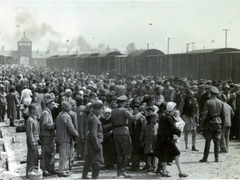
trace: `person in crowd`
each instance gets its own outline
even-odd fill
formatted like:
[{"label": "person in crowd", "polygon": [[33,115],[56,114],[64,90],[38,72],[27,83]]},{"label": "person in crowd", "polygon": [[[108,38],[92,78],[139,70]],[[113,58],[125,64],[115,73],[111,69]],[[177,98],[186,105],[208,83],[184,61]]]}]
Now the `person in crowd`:
[{"label": "person in crowd", "polygon": [[214,86],[213,85],[210,89],[211,93],[211,99],[207,100],[204,106],[203,113],[203,120],[200,127],[202,128],[203,132],[203,136],[205,139],[205,143],[204,154],[203,159],[200,160],[200,162],[207,162],[208,157],[209,153],[211,140],[213,139],[214,145],[214,150],[215,162],[219,162],[219,144],[221,136],[221,132],[224,127],[224,119],[225,115],[224,108],[224,103],[217,98],[219,94],[219,90]]},{"label": "person in crowd", "polygon": [[113,133],[114,139],[117,155],[117,175],[118,177],[122,176],[126,178],[130,178],[131,176],[126,173],[126,168],[128,164],[132,151],[132,146],[128,125],[128,120],[133,120],[133,121],[138,119],[142,116],[141,113],[136,114],[138,115],[133,115],[125,108],[126,104],[127,97],[125,96],[121,96],[117,98],[118,102],[118,108],[114,109],[112,112],[111,118],[113,127],[114,128]]},{"label": "person in crowd", "polygon": [[154,108],[152,107],[148,107],[146,108],[147,112],[146,117],[146,122],[143,127],[142,130],[140,138],[141,140],[142,145],[144,149],[144,153],[147,157],[147,172],[152,172],[156,173],[158,161],[157,163],[157,157],[153,154],[154,152],[155,147],[156,143],[156,138],[158,127],[158,114],[156,113],[154,113]]},{"label": "person in crowd", "polygon": [[60,158],[59,159],[59,163],[58,176],[61,177],[68,177],[69,175],[69,166],[71,159],[72,149],[74,139],[76,141],[79,136],[79,135],[75,128],[74,127],[71,116],[70,117],[69,112],[72,108],[72,107],[69,102],[63,100],[62,105],[62,112],[57,116],[56,125],[56,142],[59,146],[59,154]]},{"label": "person in crowd", "polygon": [[26,127],[26,132],[27,150],[27,161],[26,172],[26,176],[28,179],[28,175],[29,169],[33,167],[33,166],[37,166],[38,168],[38,161],[39,157],[38,148],[38,143],[40,135],[40,129],[38,121],[38,106],[35,104],[30,104],[28,108],[29,108],[29,116],[27,120]]},{"label": "person in crowd", "polygon": [[171,84],[169,80],[165,80],[164,83],[164,88],[162,92],[162,94],[164,97],[166,102],[173,101],[174,99],[174,88],[170,86]]},{"label": "person in crowd", "polygon": [[28,86],[24,86],[24,88],[21,93],[21,96],[20,103],[25,104],[31,104],[32,100],[32,96],[33,96],[32,92],[29,88],[28,90]]},{"label": "person in crowd", "polygon": [[222,93],[222,97],[224,104],[224,108],[223,106],[225,114],[224,121],[224,128],[223,126],[220,142],[220,151],[218,152],[223,153],[228,153],[229,136],[230,134],[231,125],[231,121],[234,116],[234,112],[231,106],[227,104],[227,98],[224,93],[223,95]]},{"label": "person in crowd", "polygon": [[114,169],[114,165],[116,164],[116,152],[113,137],[113,129],[111,121],[111,114],[112,110],[110,108],[106,107],[103,111],[102,116],[100,119],[102,125],[103,133],[103,144],[102,142],[103,149],[103,153],[104,159],[105,169]]},{"label": "person in crowd", "polygon": [[181,114],[182,114],[182,118],[184,121],[185,122],[184,133],[185,146],[186,152],[188,149],[188,135],[190,131],[192,134],[192,151],[198,151],[195,146],[196,137],[196,133],[199,117],[199,109],[197,100],[194,97],[194,93],[191,89],[187,92],[187,96],[183,99],[181,101],[178,108]]},{"label": "person in crowd", "polygon": [[65,92],[64,96],[63,96],[61,101],[63,102],[64,101],[68,101],[72,100],[72,96],[71,98],[72,94],[72,91],[70,89],[66,89]]},{"label": "person in crowd", "polygon": [[118,83],[118,85],[116,85],[114,91],[115,89],[116,95],[116,96],[120,96],[128,94],[127,93],[126,87],[124,85],[123,80],[119,80]]},{"label": "person in crowd", "polygon": [[88,103],[83,111],[80,114],[79,120],[78,123],[79,143],[77,146],[78,147],[80,148],[77,148],[77,153],[81,160],[86,158],[88,152],[87,149],[87,144],[88,128],[88,121],[87,117],[91,112],[92,110],[91,105],[92,107],[92,103]]},{"label": "person in crowd", "polygon": [[98,179],[100,169],[104,164],[103,152],[102,145],[103,139],[102,128],[101,123],[99,119],[103,111],[103,105],[101,101],[97,100],[96,102],[92,104],[92,112],[87,116],[88,122],[88,128],[89,132],[87,140],[88,141],[88,145],[87,150],[88,148],[88,153],[85,160],[84,165],[82,176],[82,179],[88,179],[88,173],[91,166],[92,168],[92,179]]},{"label": "person in crowd", "polygon": [[6,97],[7,95],[4,90],[4,85],[0,84],[0,122],[4,122],[5,120],[6,108],[7,102]]},{"label": "person in crowd", "polygon": [[[131,156],[130,161],[132,164],[130,170],[133,171],[140,171],[140,162],[142,158],[143,160],[143,150],[140,137],[142,129],[146,121],[146,119],[144,115],[142,115],[138,120],[134,121],[129,121],[129,126],[130,134],[132,142],[133,151]],[[133,111],[133,113],[131,114],[135,115],[139,113],[140,112],[140,108],[139,104],[134,101],[135,102],[132,107]]]},{"label": "person in crowd", "polygon": [[189,175],[184,174],[181,167],[180,158],[180,152],[177,147],[173,139],[173,134],[180,136],[181,131],[175,126],[174,120],[173,118],[174,112],[176,108],[176,103],[172,102],[168,102],[166,106],[166,115],[165,113],[161,116],[159,121],[159,125],[155,149],[155,154],[157,154],[162,164],[162,171],[159,173],[164,177],[171,177],[171,175],[167,173],[166,167],[167,163],[171,162],[175,159],[176,164],[179,172],[179,177],[186,177]]},{"label": "person in crowd", "polygon": [[14,124],[14,120],[17,119],[17,109],[20,105],[19,101],[17,97],[17,94],[15,92],[15,87],[12,85],[6,98],[7,102],[7,115],[10,120],[10,126],[14,127],[15,126]]},{"label": "person in crowd", "polygon": [[[230,140],[234,140],[237,139],[239,130],[238,122],[239,120],[239,109],[238,111],[239,99],[237,98],[237,94],[238,93],[235,92],[231,93],[231,99],[227,102],[232,108],[234,112],[234,115],[231,120],[231,125],[229,138]],[[239,137],[240,139],[240,136]]]},{"label": "person in crowd", "polygon": [[[179,110],[175,110],[174,112],[174,116],[173,117],[175,121],[175,126],[182,132],[183,132],[185,124],[186,123],[182,120],[180,111]],[[179,137],[176,135],[174,135],[174,141],[177,143],[181,142],[179,141]]]},{"label": "person in crowd", "polygon": [[51,111],[55,106],[55,99],[49,94],[45,94],[44,97],[43,102],[44,100],[44,107],[40,120],[41,140],[41,146],[42,150],[40,167],[43,171],[43,176],[49,176],[55,173],[54,165],[54,161],[52,162],[53,158],[54,160],[55,152],[55,147],[54,145],[55,141],[54,137],[55,133],[54,132],[55,128],[55,124],[53,121],[53,119]]}]

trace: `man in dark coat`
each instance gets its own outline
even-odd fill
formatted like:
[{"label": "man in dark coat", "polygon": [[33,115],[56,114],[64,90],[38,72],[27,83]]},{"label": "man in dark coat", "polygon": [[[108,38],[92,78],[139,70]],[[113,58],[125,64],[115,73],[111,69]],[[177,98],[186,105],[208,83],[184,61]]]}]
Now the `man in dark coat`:
[{"label": "man in dark coat", "polygon": [[82,176],[82,179],[89,179],[88,174],[90,167],[92,167],[92,179],[98,179],[100,169],[104,164],[103,152],[102,145],[103,139],[102,128],[100,120],[99,120],[103,110],[103,106],[102,102],[99,100],[92,104],[92,112],[88,115],[87,120],[88,118],[88,128],[89,132],[87,142],[88,140],[88,153],[85,160],[84,165]]},{"label": "man in dark coat", "polygon": [[143,115],[140,113],[136,114],[138,115],[133,115],[125,108],[126,104],[127,97],[125,96],[121,96],[117,98],[119,107],[115,109],[112,112],[112,124],[114,129],[113,132],[115,144],[117,155],[117,176],[123,176],[127,178],[128,178],[132,177],[125,172],[130,157],[133,149],[128,126],[128,120],[136,121],[138,119]]},{"label": "man in dark coat", "polygon": [[224,106],[223,102],[216,98],[218,97],[219,91],[215,86],[210,87],[211,93],[211,99],[207,100],[204,106],[203,113],[203,119],[201,123],[201,127],[203,130],[203,135],[205,139],[205,144],[204,155],[203,159],[200,160],[200,162],[207,162],[208,157],[209,153],[211,140],[213,139],[214,145],[214,150],[215,162],[219,162],[219,144],[221,136],[221,132],[224,126],[224,116],[225,118]]},{"label": "man in dark coat", "polygon": [[7,102],[7,115],[10,120],[10,126],[14,126],[14,119],[17,119],[17,105],[19,108],[20,104],[19,101],[17,97],[17,94],[15,92],[15,87],[13,86],[11,86],[9,93],[8,93],[6,98]]}]

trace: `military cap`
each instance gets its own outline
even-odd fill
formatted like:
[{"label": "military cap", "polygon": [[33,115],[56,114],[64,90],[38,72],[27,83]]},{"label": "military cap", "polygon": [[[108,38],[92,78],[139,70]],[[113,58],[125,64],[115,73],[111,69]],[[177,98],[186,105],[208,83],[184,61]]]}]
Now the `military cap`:
[{"label": "military cap", "polygon": [[128,99],[127,96],[123,95],[119,97],[116,99],[119,101],[126,101]]},{"label": "military cap", "polygon": [[92,105],[92,106],[94,109],[98,109],[103,107],[103,102],[100,100],[96,100]]},{"label": "military cap", "polygon": [[219,91],[217,87],[213,86],[212,86],[210,90],[211,90],[211,93],[215,94],[219,94]]}]

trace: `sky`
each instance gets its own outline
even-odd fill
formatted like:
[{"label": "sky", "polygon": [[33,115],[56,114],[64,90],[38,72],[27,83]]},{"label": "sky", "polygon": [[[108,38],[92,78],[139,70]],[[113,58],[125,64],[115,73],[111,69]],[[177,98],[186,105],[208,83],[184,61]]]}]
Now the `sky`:
[{"label": "sky", "polygon": [[33,50],[45,51],[48,49],[54,51],[89,52],[96,52],[115,51],[120,51],[125,54],[134,49],[146,49],[148,44],[150,49],[158,49],[167,54],[168,40],[169,37],[169,53],[182,53],[186,52],[187,43],[189,43],[189,50],[202,49],[225,48],[225,31],[222,29],[229,29],[227,32],[227,47],[236,48],[240,48],[240,0],[169,0],[143,1],[127,0],[119,1],[111,0],[107,1],[53,0],[0,0],[0,46],[4,46],[4,50],[17,50],[17,42],[23,37],[23,32],[33,43]]}]

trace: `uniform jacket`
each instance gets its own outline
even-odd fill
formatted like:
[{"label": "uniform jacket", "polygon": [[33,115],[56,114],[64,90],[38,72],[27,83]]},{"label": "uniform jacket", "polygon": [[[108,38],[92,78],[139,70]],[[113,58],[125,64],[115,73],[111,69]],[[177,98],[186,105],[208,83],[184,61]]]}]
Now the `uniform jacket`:
[{"label": "uniform jacket", "polygon": [[56,142],[61,143],[71,143],[74,138],[79,137],[78,132],[76,131],[72,122],[72,119],[70,115],[66,112],[63,112],[63,111],[57,116],[56,123]]},{"label": "uniform jacket", "polygon": [[114,109],[111,114],[111,119],[114,130],[114,134],[129,134],[129,130],[127,126],[128,126],[128,120],[137,120],[135,115],[132,115],[127,109],[122,107],[117,107],[119,108]]},{"label": "uniform jacket", "polygon": [[89,130],[88,139],[88,145],[89,145],[96,149],[99,148],[100,148],[101,144],[103,141],[103,133],[101,123],[98,116],[92,112],[87,116],[88,126],[88,132]]},{"label": "uniform jacket", "polygon": [[41,136],[47,136],[49,137],[54,136],[54,125],[53,121],[52,114],[49,108],[45,107],[42,113],[40,120],[40,126]]},{"label": "uniform jacket", "polygon": [[204,130],[208,130],[210,125],[209,122],[209,116],[211,119],[211,121],[218,121],[221,125],[223,129],[225,119],[224,104],[222,101],[215,97],[213,97],[206,101],[206,102],[204,106],[202,117],[203,119],[201,126],[202,125]]}]

